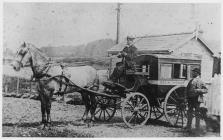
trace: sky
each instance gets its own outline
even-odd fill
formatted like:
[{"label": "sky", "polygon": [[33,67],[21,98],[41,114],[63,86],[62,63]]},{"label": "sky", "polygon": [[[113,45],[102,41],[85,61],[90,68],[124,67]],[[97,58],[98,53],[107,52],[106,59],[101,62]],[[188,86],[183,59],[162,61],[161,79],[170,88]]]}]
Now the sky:
[{"label": "sky", "polygon": [[[116,40],[116,13],[117,3],[3,3],[3,47],[7,47],[14,50],[23,42],[27,42],[32,43],[38,47],[47,46],[74,45],[85,44],[92,41],[100,39],[110,38]],[[195,4],[183,3],[179,4],[149,3],[125,3],[121,4],[120,27],[120,40],[123,41],[127,35],[142,36],[146,35],[170,33],[188,32],[195,29],[195,23],[198,23],[204,32],[203,35],[205,39],[209,40],[220,41],[220,31],[221,26],[220,21],[221,13],[220,4]]]}]

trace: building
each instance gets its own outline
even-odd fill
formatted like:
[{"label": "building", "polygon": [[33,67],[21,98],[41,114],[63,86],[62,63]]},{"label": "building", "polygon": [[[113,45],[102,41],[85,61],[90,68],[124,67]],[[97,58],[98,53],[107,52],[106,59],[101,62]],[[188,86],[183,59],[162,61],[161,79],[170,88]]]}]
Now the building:
[{"label": "building", "polygon": [[[139,37],[136,37],[134,41],[134,45],[138,48],[138,53],[141,54],[164,54],[168,55],[169,54],[192,57],[196,57],[200,58],[202,62],[201,65],[201,77],[204,81],[208,82],[212,77],[214,61],[214,55],[213,51],[209,48],[207,44],[202,37],[202,34],[198,34],[198,32],[190,32],[186,33],[167,34],[159,35],[155,35]],[[125,41],[114,46],[110,49],[108,50],[108,54],[113,55],[115,55],[123,49],[126,43]]]}]

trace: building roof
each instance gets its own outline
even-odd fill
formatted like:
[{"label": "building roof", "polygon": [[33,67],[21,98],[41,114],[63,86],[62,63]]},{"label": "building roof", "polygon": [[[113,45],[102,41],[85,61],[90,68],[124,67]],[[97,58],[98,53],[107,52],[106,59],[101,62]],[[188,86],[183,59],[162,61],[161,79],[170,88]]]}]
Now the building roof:
[{"label": "building roof", "polygon": [[[165,54],[169,54],[175,49],[187,42],[196,36],[194,32],[189,32],[187,33],[168,34],[160,35],[154,35],[148,36],[138,37],[134,40],[134,44],[137,48],[139,53],[148,53]],[[122,42],[114,46],[110,49],[108,51],[109,54],[116,54],[122,50],[125,46],[126,42]],[[207,45],[204,41],[199,35],[198,38],[198,39],[213,56],[213,52],[209,49]]]}]

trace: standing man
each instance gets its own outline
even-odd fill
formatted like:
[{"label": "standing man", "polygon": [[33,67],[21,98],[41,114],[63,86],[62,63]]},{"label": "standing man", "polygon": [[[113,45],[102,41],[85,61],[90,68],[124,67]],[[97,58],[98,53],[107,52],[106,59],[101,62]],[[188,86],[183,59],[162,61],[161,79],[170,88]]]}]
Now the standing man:
[{"label": "standing man", "polygon": [[198,131],[200,127],[200,120],[199,111],[200,103],[203,102],[203,94],[207,93],[207,89],[203,81],[201,80],[200,75],[200,69],[196,68],[192,70],[193,77],[189,82],[187,86],[187,91],[188,109],[188,119],[186,129],[187,131],[191,131],[191,127],[192,123],[193,115],[195,113],[196,122],[195,126]]},{"label": "standing man", "polygon": [[137,55],[137,49],[134,44],[134,40],[135,38],[131,36],[127,36],[127,43],[123,50],[119,53],[118,58],[122,58],[122,62],[118,62],[115,67],[113,73],[112,73],[110,78],[113,82],[117,82],[119,77],[123,75],[125,70],[128,69],[134,70],[134,60]]}]

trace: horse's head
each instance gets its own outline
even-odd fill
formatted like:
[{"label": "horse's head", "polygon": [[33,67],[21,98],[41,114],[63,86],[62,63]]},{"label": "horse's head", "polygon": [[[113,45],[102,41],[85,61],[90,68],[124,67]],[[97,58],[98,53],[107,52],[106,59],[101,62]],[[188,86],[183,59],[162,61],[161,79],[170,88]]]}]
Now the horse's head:
[{"label": "horse's head", "polygon": [[24,42],[18,49],[18,52],[17,50],[16,55],[12,64],[12,65],[14,69],[14,70],[19,71],[21,67],[28,66],[30,66],[31,60],[32,55],[31,57],[31,55],[29,46]]}]

